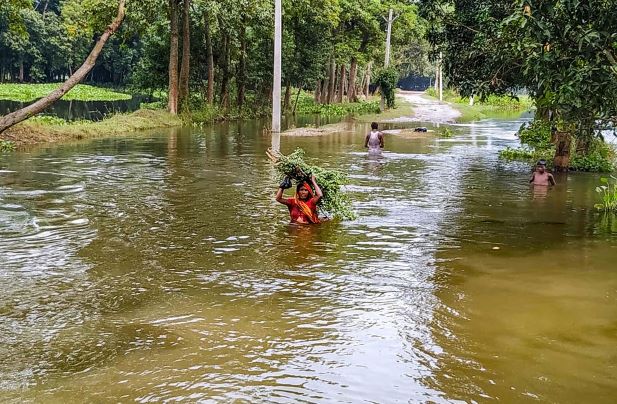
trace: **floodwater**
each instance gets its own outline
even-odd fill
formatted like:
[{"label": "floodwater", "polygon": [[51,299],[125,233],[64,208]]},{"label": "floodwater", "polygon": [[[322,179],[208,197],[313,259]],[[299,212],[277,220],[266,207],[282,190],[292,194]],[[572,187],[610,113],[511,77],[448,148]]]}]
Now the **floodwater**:
[{"label": "floodwater", "polygon": [[281,138],[283,153],[301,146],[314,161],[350,173],[350,193],[359,219],[304,227],[289,226],[286,208],[272,200],[279,180],[264,153],[271,141],[258,122],[222,125],[202,130],[191,129],[149,132],[128,137],[43,147],[0,157],[0,402],[379,402],[508,402],[611,403],[617,401],[617,219],[593,211],[599,175],[581,174],[557,177],[558,185],[551,189],[532,189],[527,185],[529,166],[497,160],[498,149],[517,143],[513,134],[522,120],[490,121],[455,126],[456,136],[448,139],[387,136],[384,156],[369,160],[362,147],[365,125],[350,126],[353,132],[322,137]]}]

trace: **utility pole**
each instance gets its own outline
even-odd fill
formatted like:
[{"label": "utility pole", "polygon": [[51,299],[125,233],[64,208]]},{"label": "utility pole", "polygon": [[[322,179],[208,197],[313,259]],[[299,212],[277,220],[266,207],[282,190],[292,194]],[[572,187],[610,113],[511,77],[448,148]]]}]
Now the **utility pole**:
[{"label": "utility pole", "polygon": [[390,62],[391,35],[392,25],[395,20],[399,18],[400,15],[394,17],[392,8],[389,9],[389,14],[388,18],[382,17],[387,23],[387,32],[386,43],[385,56],[384,67],[386,68],[389,66]]},{"label": "utility pole", "polygon": [[279,133],[281,126],[281,59],[282,37],[282,0],[275,0],[275,20],[274,43],[274,75],[272,101],[272,127],[271,129],[273,133]]},{"label": "utility pole", "polygon": [[[391,34],[392,26],[393,22],[401,15],[394,17],[393,14],[393,10],[391,7],[389,10],[389,14],[388,18],[382,17],[386,21],[387,25],[387,29],[386,44],[385,53],[384,68],[388,68],[390,63]],[[381,103],[380,107],[381,111],[385,111],[385,98],[382,92],[381,99]]]}]

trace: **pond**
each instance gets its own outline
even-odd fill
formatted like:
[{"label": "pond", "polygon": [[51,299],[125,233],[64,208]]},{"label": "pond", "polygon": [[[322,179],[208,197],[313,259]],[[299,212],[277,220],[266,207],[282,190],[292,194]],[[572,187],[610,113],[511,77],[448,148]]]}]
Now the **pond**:
[{"label": "pond", "polygon": [[[128,100],[108,101],[73,101],[59,100],[42,112],[43,115],[49,115],[58,117],[69,121],[82,120],[99,121],[109,115],[116,113],[122,113],[135,111],[140,108],[141,103],[153,101],[150,97],[137,95]],[[17,110],[31,104],[17,101],[0,100],[0,116]]]},{"label": "pond", "polygon": [[349,191],[359,218],[351,222],[329,222],[310,227],[289,226],[287,210],[272,199],[279,182],[264,153],[272,141],[261,122],[224,124],[204,129],[177,129],[38,148],[1,157],[0,164],[0,356],[0,402],[49,401],[148,402],[163,400],[277,402],[429,402],[473,401],[614,402],[617,389],[617,221],[593,211],[598,174],[559,175],[554,189],[531,189],[527,183],[531,167],[497,160],[498,149],[518,143],[513,134],[524,118],[457,125],[455,138],[406,138],[388,134],[384,156],[369,160],[362,146],[367,126],[349,123],[349,132],[321,137],[280,139],[283,153],[300,146],[320,165],[339,168],[350,175]]}]

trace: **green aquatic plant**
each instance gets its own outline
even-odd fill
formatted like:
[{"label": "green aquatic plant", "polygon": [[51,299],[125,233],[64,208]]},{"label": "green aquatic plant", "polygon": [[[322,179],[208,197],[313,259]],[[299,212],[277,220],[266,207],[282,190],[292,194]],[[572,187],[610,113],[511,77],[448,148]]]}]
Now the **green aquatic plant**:
[{"label": "green aquatic plant", "polygon": [[600,181],[603,185],[596,187],[596,192],[600,195],[601,199],[601,203],[595,204],[595,209],[606,211],[617,212],[617,177],[611,175],[610,178],[602,177]]},{"label": "green aquatic plant", "polygon": [[15,144],[13,142],[6,140],[0,139],[0,152],[10,152],[15,150],[16,148]]},{"label": "green aquatic plant", "polygon": [[451,128],[447,127],[443,127],[438,130],[438,136],[442,138],[451,138],[454,136],[454,132]]},{"label": "green aquatic plant", "polygon": [[305,160],[305,151],[299,148],[289,155],[285,155],[278,153],[269,153],[272,159],[276,160],[275,165],[281,177],[287,176],[296,181],[296,182],[305,181],[310,174],[315,175],[317,182],[323,193],[323,198],[318,202],[318,207],[323,214],[344,220],[352,220],[356,218],[356,214],[352,211],[351,202],[347,194],[344,193],[342,187],[348,183],[347,175],[337,170],[328,169],[313,165],[308,164]]}]

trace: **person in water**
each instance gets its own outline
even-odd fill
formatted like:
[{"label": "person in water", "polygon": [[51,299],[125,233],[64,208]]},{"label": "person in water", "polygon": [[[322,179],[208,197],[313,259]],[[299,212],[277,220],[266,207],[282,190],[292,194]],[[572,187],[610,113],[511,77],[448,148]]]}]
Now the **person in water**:
[{"label": "person in water", "polygon": [[276,195],[276,201],[288,207],[292,223],[301,224],[312,224],[319,223],[317,211],[317,204],[323,195],[321,189],[317,183],[314,175],[310,175],[310,180],[315,191],[314,194],[310,184],[304,181],[297,184],[295,198],[283,198],[284,190],[291,187],[291,181],[287,176],[281,183]]},{"label": "person in water", "polygon": [[369,154],[375,154],[380,153],[382,148],[384,148],[384,138],[382,133],[378,129],[378,125],[375,121],[371,125],[371,132],[366,136],[365,141],[365,147],[369,149]]},{"label": "person in water", "polygon": [[556,184],[555,180],[552,174],[548,173],[546,170],[546,164],[545,160],[541,160],[537,162],[536,168],[529,181],[531,183],[535,186],[547,186]]}]

